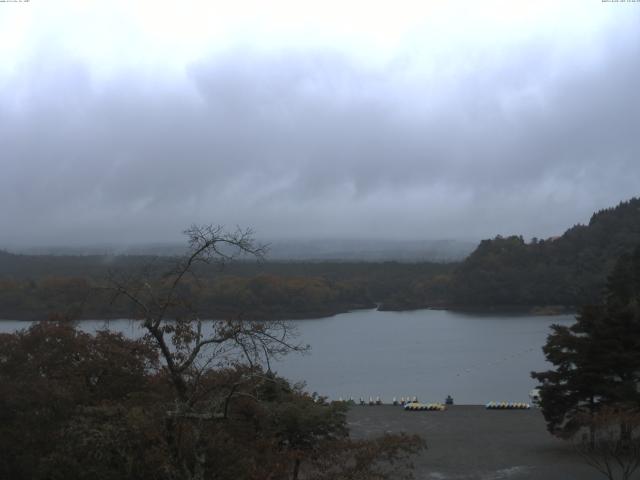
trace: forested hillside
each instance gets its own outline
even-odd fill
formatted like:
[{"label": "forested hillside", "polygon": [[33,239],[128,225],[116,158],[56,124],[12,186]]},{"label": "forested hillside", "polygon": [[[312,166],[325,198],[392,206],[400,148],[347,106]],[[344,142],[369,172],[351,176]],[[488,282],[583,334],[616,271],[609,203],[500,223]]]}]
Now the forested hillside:
[{"label": "forested hillside", "polygon": [[[222,318],[239,315],[250,318],[268,319],[277,318],[310,318],[330,315],[358,308],[372,308],[382,303],[387,308],[408,309],[443,303],[447,292],[443,287],[455,264],[428,263],[364,262],[244,262],[229,263],[223,267],[212,265],[196,269],[197,276],[184,282],[183,288],[203,316],[210,318]],[[176,263],[176,258],[143,256],[43,256],[15,255],[0,251],[0,319],[37,319],[57,314],[73,318],[120,318],[130,314],[131,306],[121,301],[112,304],[109,291],[103,289],[110,276],[145,275],[156,282]]]},{"label": "forested hillside", "polygon": [[640,244],[640,199],[634,198],[615,207],[602,210],[594,214],[587,225],[577,225],[569,229],[561,237],[526,242],[521,236],[499,237],[482,241],[476,250],[456,269],[451,282],[450,303],[455,306],[474,307],[505,306],[525,307],[558,305],[563,306],[576,306],[599,302],[606,278],[618,258]]}]

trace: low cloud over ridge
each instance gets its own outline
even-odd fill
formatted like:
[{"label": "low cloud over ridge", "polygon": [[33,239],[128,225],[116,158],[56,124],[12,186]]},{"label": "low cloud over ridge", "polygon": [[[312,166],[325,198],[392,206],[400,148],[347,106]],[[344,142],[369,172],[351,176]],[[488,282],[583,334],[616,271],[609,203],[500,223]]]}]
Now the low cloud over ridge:
[{"label": "low cloud over ridge", "polygon": [[542,35],[475,51],[455,50],[451,59],[405,48],[377,63],[333,46],[259,48],[244,45],[205,55],[176,70],[128,67],[102,78],[85,62],[44,43],[15,71],[0,78],[0,139],[3,173],[0,177],[0,244],[173,240],[191,222],[252,225],[262,237],[476,238],[510,233],[543,236],[559,233],[574,222],[587,220],[591,212],[637,194],[640,181],[640,136],[636,135],[640,119],[640,31],[625,21],[624,28],[605,28],[581,49]]}]

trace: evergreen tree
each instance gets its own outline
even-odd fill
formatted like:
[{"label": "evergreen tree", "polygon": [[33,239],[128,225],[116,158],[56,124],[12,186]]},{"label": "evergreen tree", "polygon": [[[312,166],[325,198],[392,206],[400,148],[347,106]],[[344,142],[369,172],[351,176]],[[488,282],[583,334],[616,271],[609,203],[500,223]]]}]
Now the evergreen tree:
[{"label": "evergreen tree", "polygon": [[576,323],[569,327],[554,325],[543,350],[547,359],[556,368],[545,372],[533,372],[531,376],[541,382],[542,409],[550,432],[559,436],[571,436],[588,422],[588,418],[604,405],[635,409],[640,406],[640,302],[640,246],[632,254],[621,256],[608,280],[604,305],[583,307],[576,319]]}]

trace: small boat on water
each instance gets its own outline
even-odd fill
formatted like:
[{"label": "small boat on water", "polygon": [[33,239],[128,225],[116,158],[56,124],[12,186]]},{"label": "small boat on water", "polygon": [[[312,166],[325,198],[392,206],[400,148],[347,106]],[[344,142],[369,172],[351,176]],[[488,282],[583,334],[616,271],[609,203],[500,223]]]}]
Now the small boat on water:
[{"label": "small boat on water", "polygon": [[485,406],[486,409],[494,409],[499,410],[530,409],[531,407],[529,403],[521,402],[503,402],[505,401],[500,402],[490,401]]},{"label": "small boat on water", "polygon": [[446,410],[445,405],[440,403],[433,403],[425,404],[417,402],[410,402],[404,405],[404,409],[410,411],[442,411]]}]

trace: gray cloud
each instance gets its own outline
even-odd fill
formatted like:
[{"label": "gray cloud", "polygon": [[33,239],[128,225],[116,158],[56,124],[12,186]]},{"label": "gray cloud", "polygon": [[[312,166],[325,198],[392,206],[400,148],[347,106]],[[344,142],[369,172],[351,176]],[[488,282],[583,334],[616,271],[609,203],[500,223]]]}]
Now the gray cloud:
[{"label": "gray cloud", "polygon": [[0,244],[173,240],[192,222],[251,225],[264,237],[400,237],[405,238],[484,237],[508,233],[543,236],[559,233],[574,223],[587,220],[591,212],[638,194],[640,138],[636,132],[640,121],[640,36],[634,31],[624,30],[604,35],[598,51],[559,52],[548,39],[532,39],[527,44],[459,57],[455,69],[425,76],[410,54],[374,68],[334,49],[277,50],[266,53],[240,48],[192,63],[182,75],[165,76],[146,71],[127,71],[106,81],[97,79],[83,63],[45,50],[24,66],[0,94],[0,142],[2,146],[0,186]]}]

